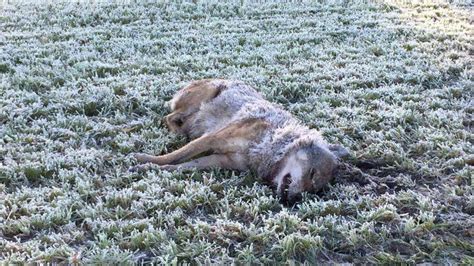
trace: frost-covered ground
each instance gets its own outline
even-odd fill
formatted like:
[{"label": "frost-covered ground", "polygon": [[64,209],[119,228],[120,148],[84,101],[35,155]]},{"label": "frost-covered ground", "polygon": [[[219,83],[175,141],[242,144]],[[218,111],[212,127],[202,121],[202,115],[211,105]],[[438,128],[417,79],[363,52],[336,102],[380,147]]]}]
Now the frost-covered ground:
[{"label": "frost-covered ground", "polygon": [[[318,261],[386,263],[399,261],[474,264],[474,200],[472,187],[473,153],[473,8],[468,6],[428,5],[399,6],[395,4],[351,5],[342,6],[311,4],[141,4],[119,5],[66,4],[4,5],[0,17],[0,258],[3,262],[137,262],[141,261],[221,263],[225,262]],[[282,206],[269,188],[259,183],[252,174],[218,170],[190,173],[150,171],[143,175],[126,171],[134,163],[129,154],[133,152],[164,153],[182,145],[186,141],[168,132],[161,120],[167,112],[163,104],[187,81],[208,77],[223,77],[243,80],[255,86],[270,100],[281,104],[311,127],[320,129],[329,141],[341,143],[351,150],[353,157],[345,163],[334,182],[317,195],[308,195],[296,206]]]}]

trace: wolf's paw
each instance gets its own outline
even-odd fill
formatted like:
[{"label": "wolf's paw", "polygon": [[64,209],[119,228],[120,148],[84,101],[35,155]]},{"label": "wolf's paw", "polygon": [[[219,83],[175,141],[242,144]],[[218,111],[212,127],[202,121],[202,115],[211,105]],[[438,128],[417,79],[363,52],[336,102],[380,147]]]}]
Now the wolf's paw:
[{"label": "wolf's paw", "polygon": [[150,168],[149,165],[145,164],[141,164],[143,165],[138,165],[130,167],[128,170],[130,172],[138,173],[142,173],[146,171]]},{"label": "wolf's paw", "polygon": [[150,155],[141,153],[133,153],[132,155],[138,162],[145,163],[152,162],[155,156]]},{"label": "wolf's paw", "polygon": [[142,164],[130,167],[128,170],[130,172],[143,173],[149,170],[161,170],[170,171],[177,170],[177,167],[174,165],[163,165],[161,166],[156,164],[144,163],[146,164]]},{"label": "wolf's paw", "polygon": [[178,166],[174,165],[162,165],[158,167],[162,170],[171,171],[178,170],[179,168]]},{"label": "wolf's paw", "polygon": [[161,166],[154,164],[147,163],[145,164],[141,164],[134,166],[130,167],[128,170],[129,172],[144,173],[147,171],[152,170],[161,170],[162,168]]}]

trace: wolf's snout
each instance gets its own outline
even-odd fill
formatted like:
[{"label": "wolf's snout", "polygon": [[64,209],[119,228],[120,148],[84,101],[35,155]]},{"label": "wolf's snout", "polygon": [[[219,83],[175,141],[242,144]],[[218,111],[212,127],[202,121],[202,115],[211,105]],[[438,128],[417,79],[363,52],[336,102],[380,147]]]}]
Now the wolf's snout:
[{"label": "wolf's snout", "polygon": [[283,177],[283,178],[281,182],[280,188],[278,192],[279,195],[282,202],[288,202],[288,199],[291,198],[292,194],[291,196],[289,192],[290,185],[292,181],[292,176],[291,178],[290,172]]}]

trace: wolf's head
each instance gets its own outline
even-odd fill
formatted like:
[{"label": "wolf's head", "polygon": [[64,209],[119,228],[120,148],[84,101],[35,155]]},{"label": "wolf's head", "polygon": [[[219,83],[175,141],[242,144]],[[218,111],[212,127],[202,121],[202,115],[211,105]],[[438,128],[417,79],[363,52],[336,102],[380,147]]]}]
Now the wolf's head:
[{"label": "wolf's head", "polygon": [[341,146],[337,145],[313,144],[300,147],[287,153],[279,164],[280,166],[277,174],[273,180],[277,193],[283,201],[294,202],[304,191],[313,192],[318,191],[332,179],[339,162],[339,158],[347,156],[349,154],[347,150]]}]

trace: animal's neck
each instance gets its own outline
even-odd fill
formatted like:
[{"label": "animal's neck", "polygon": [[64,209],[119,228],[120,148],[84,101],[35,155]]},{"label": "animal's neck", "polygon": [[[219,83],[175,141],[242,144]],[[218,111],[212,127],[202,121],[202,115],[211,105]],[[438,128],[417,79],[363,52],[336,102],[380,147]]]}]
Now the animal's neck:
[{"label": "animal's neck", "polygon": [[322,142],[322,139],[320,135],[316,130],[312,130],[300,124],[289,124],[283,127],[274,129],[266,133],[261,142],[252,147],[250,151],[256,157],[260,160],[250,163],[255,163],[255,168],[260,177],[267,181],[272,181],[275,175],[280,169],[286,155],[295,150],[313,143]]}]

